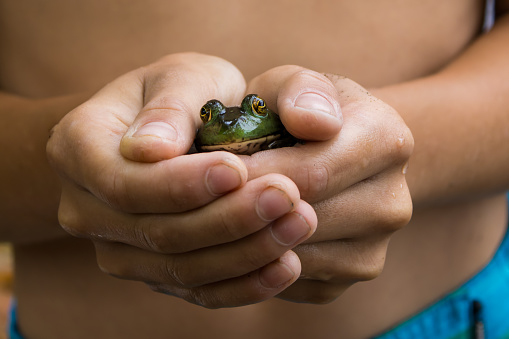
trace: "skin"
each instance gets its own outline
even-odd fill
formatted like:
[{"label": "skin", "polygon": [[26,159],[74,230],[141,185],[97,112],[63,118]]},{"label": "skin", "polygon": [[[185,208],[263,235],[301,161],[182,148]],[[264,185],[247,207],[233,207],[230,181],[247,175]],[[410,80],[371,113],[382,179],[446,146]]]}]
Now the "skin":
[{"label": "skin", "polygon": [[[500,193],[509,188],[506,97],[509,20],[502,15],[493,31],[479,39],[480,1],[417,2],[402,6],[388,2],[338,2],[288,7],[284,1],[245,3],[236,8],[226,1],[188,11],[188,2],[107,5],[91,1],[72,8],[56,1],[43,8],[24,2],[3,2],[0,75],[2,120],[10,127],[1,135],[5,162],[2,167],[2,237],[16,244],[16,286],[21,328],[28,338],[81,337],[107,338],[232,336],[277,338],[283,336],[364,338],[393,325],[455,287],[488,262],[506,228],[506,207]],[[246,93],[257,93],[276,109],[290,133],[308,141],[305,146],[260,152],[248,158],[223,152],[186,155],[200,121],[197,113],[203,103],[214,97],[229,106],[238,105]],[[212,13],[257,13],[262,7],[266,23],[253,30],[239,23],[245,16],[230,15],[220,23]],[[46,161],[47,132],[67,113],[55,129],[48,145],[49,159],[62,178],[61,188]],[[64,236],[56,217],[56,210],[65,229],[85,240]],[[258,303],[250,306],[212,311],[192,303],[211,308]],[[230,60],[195,54],[174,54],[190,49]],[[287,302],[281,299],[312,303],[329,302],[339,297],[335,302],[320,306]],[[175,295],[167,298],[134,281],[147,282],[154,290]],[[265,48],[238,48],[262,40]],[[414,209],[411,223],[400,231],[412,212],[410,192]],[[385,264],[383,275],[372,281],[354,284],[377,276]],[[505,13],[506,2],[499,2],[499,13]],[[332,74],[346,74],[360,84]],[[173,13],[171,21],[158,13]],[[410,168],[402,175],[409,156]],[[259,197],[268,188],[267,200]]]}]

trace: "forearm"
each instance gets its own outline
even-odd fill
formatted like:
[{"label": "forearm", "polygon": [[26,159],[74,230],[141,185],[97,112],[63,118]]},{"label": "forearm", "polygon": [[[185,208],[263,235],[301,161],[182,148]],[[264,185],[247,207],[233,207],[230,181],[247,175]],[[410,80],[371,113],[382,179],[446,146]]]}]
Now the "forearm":
[{"label": "forearm", "polygon": [[25,242],[45,240],[65,234],[58,225],[57,214],[60,191],[59,182],[56,175],[47,162],[45,147],[51,128],[70,110],[86,99],[86,95],[79,95],[38,100],[31,100],[9,94],[4,92],[0,92],[0,119],[3,130],[0,136],[0,146],[2,150],[2,163],[0,167],[0,214],[2,218],[0,225],[0,241]]},{"label": "forearm", "polygon": [[397,109],[411,129],[415,139],[415,149],[410,161],[407,177],[415,207],[459,199],[467,199],[503,191],[509,188],[509,83],[509,44],[509,19],[507,15],[498,21],[493,31],[480,38],[452,63],[436,74],[429,77],[380,89],[374,90],[374,94]]}]

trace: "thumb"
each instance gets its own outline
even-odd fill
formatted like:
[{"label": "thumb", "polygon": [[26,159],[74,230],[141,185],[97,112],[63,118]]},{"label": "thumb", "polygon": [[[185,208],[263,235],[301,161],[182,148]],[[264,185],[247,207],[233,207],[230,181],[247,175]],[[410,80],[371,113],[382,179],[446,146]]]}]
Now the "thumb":
[{"label": "thumb", "polygon": [[[190,108],[178,107],[178,103],[169,103],[159,108],[151,108],[145,107],[141,110],[132,124],[122,138],[120,145],[120,152],[126,158],[134,161],[143,162],[155,162],[172,158],[187,153],[193,142],[196,125],[191,113],[198,110]],[[168,102],[173,99],[167,98]]]},{"label": "thumb", "polygon": [[187,153],[192,146],[197,129],[201,123],[199,111],[201,107],[210,99],[217,99],[226,103],[232,103],[240,101],[245,91],[245,81],[239,70],[230,63],[220,58],[192,53],[183,53],[171,55],[143,69],[141,77],[144,89],[143,106],[121,140],[120,151],[124,157],[134,161],[143,162],[155,162],[173,158]]},{"label": "thumb", "polygon": [[343,121],[338,91],[330,80],[322,74],[296,66],[288,65],[274,68],[253,79],[248,86],[248,92],[260,94],[269,106],[276,107],[283,123],[288,131],[297,138],[309,141],[321,141],[328,140],[336,136],[341,129]]}]

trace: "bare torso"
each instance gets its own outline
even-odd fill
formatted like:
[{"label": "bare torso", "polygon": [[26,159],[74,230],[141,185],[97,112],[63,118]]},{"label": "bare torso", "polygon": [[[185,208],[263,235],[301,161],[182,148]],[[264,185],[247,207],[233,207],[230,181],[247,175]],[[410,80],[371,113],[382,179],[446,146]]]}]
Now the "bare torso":
[{"label": "bare torso", "polygon": [[[37,2],[0,0],[0,89],[20,95],[37,98],[95,90],[122,73],[151,62],[165,54],[190,50],[221,56],[237,65],[248,79],[272,67],[284,64],[297,64],[322,72],[344,74],[369,88],[411,79],[429,74],[453,60],[478,34],[482,19],[482,2],[473,0],[431,1],[297,1],[284,0],[250,1],[151,1],[136,2],[91,0],[78,2],[58,1]],[[188,304],[175,298],[152,293],[144,284],[118,280],[101,273],[96,265],[93,246],[85,241],[68,238],[53,242],[16,247],[16,294],[19,302],[20,326],[28,338],[110,338],[184,338],[219,337],[228,338],[333,337],[360,338],[375,334],[425,306],[469,277],[488,261],[505,231],[506,207],[504,199],[497,197],[459,205],[416,211],[410,225],[396,234],[390,244],[384,274],[375,280],[355,285],[336,301],[326,306],[302,305],[275,300],[243,308],[210,311]]]}]

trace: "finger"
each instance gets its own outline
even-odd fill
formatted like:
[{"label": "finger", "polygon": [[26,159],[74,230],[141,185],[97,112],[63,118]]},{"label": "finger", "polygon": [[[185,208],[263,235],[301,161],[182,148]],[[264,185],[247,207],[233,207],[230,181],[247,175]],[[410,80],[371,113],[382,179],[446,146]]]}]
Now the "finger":
[{"label": "finger", "polygon": [[190,288],[242,276],[269,264],[280,257],[294,246],[310,236],[314,231],[298,210],[284,216],[276,221],[269,227],[265,228],[254,234],[238,241],[217,246],[209,247],[186,253],[169,255],[145,251],[134,247],[118,243],[108,243],[102,242],[96,245],[97,256],[100,266],[110,274],[125,279],[177,285]]},{"label": "finger", "polygon": [[240,277],[216,283],[189,289],[172,286],[165,284],[149,284],[154,291],[180,297],[190,302],[207,308],[214,309],[226,307],[237,307],[257,303],[272,298],[297,280],[301,267],[298,257],[293,252],[289,251],[277,260],[261,269]]},{"label": "finger", "polygon": [[308,242],[319,242],[340,239],[358,239],[368,236],[389,236],[403,227],[410,221],[413,208],[409,190],[404,175],[398,169],[391,169],[378,174],[376,178],[362,181],[348,188],[339,194],[329,199],[317,203],[313,205],[318,217],[320,227]]},{"label": "finger", "polygon": [[252,80],[246,89],[250,93],[256,93],[266,100],[270,107],[276,108],[284,125],[291,134],[298,138],[306,140],[328,140],[337,134],[341,128],[342,118],[338,92],[329,79],[322,74],[296,66],[281,66],[266,72]]},{"label": "finger", "polygon": [[307,142],[303,145],[278,149],[268,152],[258,152],[251,156],[242,158],[248,168],[249,178],[254,178],[271,172],[283,174],[293,180],[299,188],[302,198],[309,202],[314,202],[327,199],[358,182],[367,179],[389,167],[401,169],[405,168],[413,148],[413,137],[399,115],[391,107],[361,91],[361,87],[348,79],[339,79],[335,85],[344,88],[340,101],[344,103],[342,107],[344,122],[340,133],[331,139],[321,142]]},{"label": "finger", "polygon": [[[200,122],[199,115],[200,109],[209,99],[217,99],[227,104],[240,101],[245,91],[245,82],[241,73],[231,64],[220,58],[190,53],[172,55],[152,65],[142,69],[141,81],[144,91],[143,95],[137,103],[129,122],[130,127],[122,138],[120,149],[123,156],[134,161],[152,162],[171,158],[185,153],[190,149]],[[107,93],[114,98],[116,94]],[[117,98],[122,94],[118,93]]]},{"label": "finger", "polygon": [[[390,237],[386,235],[381,236],[370,236],[360,239],[347,239],[308,244],[304,244],[294,249],[301,261],[302,265],[302,271],[300,279],[307,280],[315,280],[329,283],[348,284],[352,284],[361,281],[366,281],[371,280],[379,276],[383,269],[385,262],[387,248]],[[320,256],[315,254],[320,252]]]},{"label": "finger", "polygon": [[351,187],[333,199],[319,203],[314,206],[319,218],[320,226],[312,237],[294,249],[302,262],[302,274],[298,281],[277,296],[286,300],[321,304],[333,301],[354,283],[373,279],[380,274],[384,266],[389,239],[393,233],[408,223],[412,210],[410,196],[402,173],[382,173],[377,179],[377,184],[367,181],[361,182]]},{"label": "finger", "polygon": [[356,282],[369,280],[378,276],[383,269],[389,240],[392,234],[408,223],[412,212],[411,198],[402,172],[389,170],[378,175],[376,179],[363,181],[347,189],[337,196],[314,205],[319,219],[320,226],[312,237],[294,249],[302,263],[302,274],[298,281],[278,295],[278,298],[291,301],[322,304],[332,302]]},{"label": "finger", "polygon": [[[122,159],[104,164],[100,157],[89,160],[87,166],[80,167],[81,158],[70,166],[75,169],[68,173],[74,176],[76,182],[84,189],[100,199],[109,206],[129,213],[173,213],[195,209],[242,185],[246,182],[247,175],[245,166],[235,155],[225,152],[215,152],[215,153],[187,155],[153,164],[136,163],[132,162],[125,164]],[[96,174],[94,169],[102,169],[101,175]]]},{"label": "finger", "polygon": [[[199,209],[179,214],[129,214],[114,210],[96,199],[88,192],[65,187],[59,213],[59,221],[68,232],[76,236],[90,238],[103,241],[111,241],[124,243],[150,251],[162,253],[182,253],[202,248],[235,241],[258,231],[280,217],[293,210],[298,206],[301,214],[310,224],[312,228],[316,228],[317,219],[313,208],[299,199],[298,191],[293,183],[286,178],[276,174],[265,176],[247,183],[244,187],[221,198]],[[284,230],[278,235],[284,239],[288,232],[291,236],[292,229]]]}]

